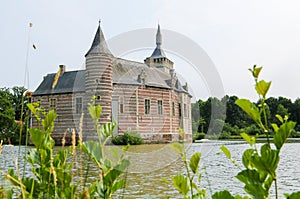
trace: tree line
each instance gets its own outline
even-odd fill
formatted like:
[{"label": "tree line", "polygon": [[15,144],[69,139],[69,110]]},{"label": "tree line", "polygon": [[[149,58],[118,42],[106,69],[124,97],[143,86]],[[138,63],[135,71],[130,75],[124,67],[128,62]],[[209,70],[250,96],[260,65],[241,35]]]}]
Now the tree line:
[{"label": "tree line", "polygon": [[[220,99],[215,97],[211,97],[206,100],[199,100],[192,104],[192,125],[193,133],[197,138],[209,137],[213,137],[221,139],[239,137],[240,133],[244,132],[250,135],[262,135],[263,133],[252,121],[249,116],[236,105],[235,102],[238,98],[237,96],[229,96],[227,95]],[[277,115],[290,118],[288,120],[294,121],[298,124],[295,128],[295,132],[291,133],[293,137],[300,137],[300,134],[296,132],[300,130],[300,98],[296,99],[294,102],[290,99],[280,96],[279,98],[271,97],[266,100],[267,108],[267,119],[271,129],[271,124],[273,123],[280,124],[276,116]],[[255,104],[259,104],[259,102],[254,102]]]},{"label": "tree line", "polygon": [[[245,132],[250,135],[263,134],[259,128],[254,124],[252,122],[248,115],[241,110],[234,102],[239,98],[236,96],[229,96],[227,95],[222,98],[211,97],[206,100],[199,100],[192,104],[192,124],[193,134],[197,136],[203,137],[207,136],[219,138],[231,138],[235,136],[239,137],[241,132]],[[0,88],[0,139],[6,144],[18,144],[21,136],[25,137],[26,127],[28,124],[28,109],[26,105],[30,99],[28,95],[26,95],[26,88],[16,86],[12,88]],[[291,135],[294,137],[300,137],[300,134],[296,132],[300,130],[300,97],[293,102],[290,98],[281,97],[270,97],[265,101],[268,105],[267,116],[269,124],[275,123],[280,124],[275,115],[288,116],[290,120],[297,122],[297,126],[295,128],[295,132]],[[20,134],[20,128],[22,124],[24,128]]]}]

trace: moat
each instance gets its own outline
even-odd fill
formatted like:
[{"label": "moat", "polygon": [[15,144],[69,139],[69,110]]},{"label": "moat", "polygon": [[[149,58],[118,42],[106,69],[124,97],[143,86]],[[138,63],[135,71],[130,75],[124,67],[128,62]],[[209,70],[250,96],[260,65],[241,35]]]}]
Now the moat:
[{"label": "moat", "polygon": [[[173,176],[184,171],[182,162],[176,153],[172,150],[168,144],[156,144],[152,145],[145,145],[131,146],[128,154],[131,164],[127,172],[124,176],[127,180],[125,189],[119,192],[117,198],[145,198],[149,197],[160,198],[168,196],[174,198],[179,197],[177,191],[171,186],[162,181],[163,178],[169,179]],[[209,141],[201,143],[194,143],[187,146],[189,156],[198,150],[202,153],[201,162],[201,167],[206,169],[201,169],[202,176],[200,185],[206,189],[208,198],[211,198],[212,193],[226,189],[235,194],[245,195],[243,189],[242,184],[234,177],[239,171],[220,151],[220,147],[223,143],[230,149],[233,157],[241,166],[241,158],[243,151],[250,146],[242,141]],[[292,143],[287,143],[282,149],[280,162],[277,175],[278,176],[279,196],[283,196],[283,193],[290,193],[294,191],[300,190],[300,170],[296,168],[300,165],[300,144],[298,139],[298,142]],[[15,146],[3,146],[3,149],[0,161],[0,168],[6,170],[9,168],[14,168],[14,160],[18,153],[19,147]],[[85,157],[81,157],[83,161],[84,165],[80,165],[79,155],[75,167],[83,167],[83,175],[87,174],[89,183],[97,178],[98,174],[97,169],[93,166],[93,162],[87,160]],[[19,158],[19,167],[22,171],[22,158]],[[25,147],[21,147],[21,153],[24,153]],[[76,180],[80,180],[78,176]],[[1,179],[1,183],[5,182]],[[74,159],[69,160],[74,162]]]}]

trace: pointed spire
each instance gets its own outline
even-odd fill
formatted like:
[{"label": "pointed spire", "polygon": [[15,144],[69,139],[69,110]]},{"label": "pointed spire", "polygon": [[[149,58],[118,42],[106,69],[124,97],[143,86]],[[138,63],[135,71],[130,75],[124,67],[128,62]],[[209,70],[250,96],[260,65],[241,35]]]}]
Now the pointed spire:
[{"label": "pointed spire", "polygon": [[156,37],[156,44],[159,49],[162,43],[162,38],[160,30],[160,26],[158,23],[158,27]]},{"label": "pointed spire", "polygon": [[152,57],[166,57],[166,56],[162,48],[161,49],[162,41],[162,37],[160,29],[160,25],[158,23],[158,27],[156,35],[156,47],[154,51],[151,56]]},{"label": "pointed spire", "polygon": [[105,54],[112,55],[112,54],[109,49],[106,42],[105,38],[100,25],[101,21],[100,19],[99,22],[98,28],[96,33],[91,47],[85,56],[88,56],[90,54],[97,54],[101,53]]}]

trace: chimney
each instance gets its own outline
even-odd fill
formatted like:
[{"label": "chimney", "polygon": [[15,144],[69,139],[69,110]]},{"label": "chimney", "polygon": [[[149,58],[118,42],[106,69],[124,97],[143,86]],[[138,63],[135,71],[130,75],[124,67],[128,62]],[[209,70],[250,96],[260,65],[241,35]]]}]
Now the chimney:
[{"label": "chimney", "polygon": [[175,81],[176,83],[175,77],[176,79],[176,74],[174,69],[171,69],[169,70],[170,74],[170,78],[171,76],[170,80],[171,88],[174,88],[175,86]]},{"label": "chimney", "polygon": [[145,85],[146,75],[145,70],[142,70],[140,74],[138,76],[138,82],[143,84],[144,85]]},{"label": "chimney", "polygon": [[64,65],[59,65],[60,75],[61,77],[63,75],[66,70],[66,66]]}]

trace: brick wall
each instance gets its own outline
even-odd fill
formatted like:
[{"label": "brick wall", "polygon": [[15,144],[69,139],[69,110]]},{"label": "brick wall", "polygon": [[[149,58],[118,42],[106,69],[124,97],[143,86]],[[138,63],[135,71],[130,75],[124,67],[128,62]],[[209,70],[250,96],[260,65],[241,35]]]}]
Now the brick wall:
[{"label": "brick wall", "polygon": [[[178,100],[179,96],[177,92],[169,89],[142,86],[124,85],[114,85],[113,98],[119,98],[118,130],[118,132],[121,134],[129,130],[139,132],[146,142],[166,142],[177,141],[179,138],[179,115]],[[149,114],[145,114],[145,99],[150,99],[150,110]],[[162,114],[158,114],[158,100],[162,100]],[[173,101],[175,112],[173,115],[172,106]],[[185,121],[189,125],[188,119],[187,117]],[[122,105],[124,112],[120,111]],[[188,99],[185,100],[188,104]]]}]

